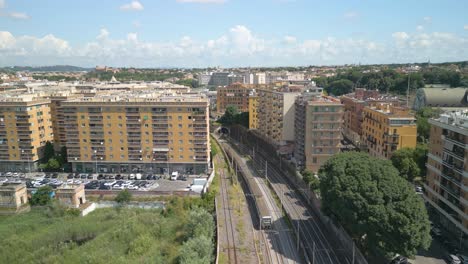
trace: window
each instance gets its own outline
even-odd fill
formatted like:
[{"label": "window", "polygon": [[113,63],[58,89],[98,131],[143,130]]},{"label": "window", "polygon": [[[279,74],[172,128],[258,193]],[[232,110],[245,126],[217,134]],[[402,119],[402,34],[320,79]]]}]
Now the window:
[{"label": "window", "polygon": [[123,151],[124,149],[124,147],[121,147],[120,150]]},{"label": "window", "polygon": [[178,124],[178,127],[181,128],[182,128],[182,124]]},{"label": "window", "polygon": [[179,158],[182,159],[185,157],[182,155],[180,155]]},{"label": "window", "polygon": [[179,132],[179,136],[183,136],[183,132]]},{"label": "window", "polygon": [[317,157],[313,157],[313,161],[312,161],[315,165],[317,162]]},{"label": "window", "polygon": [[178,120],[182,120],[182,116],[178,116]]}]

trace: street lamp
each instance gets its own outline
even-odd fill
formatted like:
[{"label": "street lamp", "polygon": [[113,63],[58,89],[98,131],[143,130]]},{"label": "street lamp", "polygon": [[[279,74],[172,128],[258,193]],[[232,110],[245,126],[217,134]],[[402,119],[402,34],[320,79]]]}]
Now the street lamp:
[{"label": "street lamp", "polygon": [[95,155],[95,171],[97,174],[98,169],[97,160],[97,150],[94,150],[94,155],[95,153],[94,157]]}]

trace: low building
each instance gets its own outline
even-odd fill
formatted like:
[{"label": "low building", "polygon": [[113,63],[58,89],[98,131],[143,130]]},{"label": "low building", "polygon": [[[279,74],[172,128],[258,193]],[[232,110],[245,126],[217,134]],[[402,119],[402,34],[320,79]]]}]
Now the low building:
[{"label": "low building", "polygon": [[317,172],[321,165],[325,163],[332,155],[339,153],[341,144],[341,129],[343,121],[343,106],[338,99],[331,97],[314,94],[304,94],[296,98],[295,105],[295,120],[294,124],[295,138],[294,158],[299,169],[307,169],[313,172]]},{"label": "low building", "polygon": [[84,184],[66,184],[57,188],[55,195],[56,199],[57,199],[62,203],[72,208],[79,208],[81,204],[82,205],[86,203]]},{"label": "low building", "polygon": [[27,189],[25,183],[4,183],[0,185],[0,215],[20,213],[21,212],[26,212],[30,210],[30,207],[28,203]]},{"label": "low building", "polygon": [[422,88],[417,90],[415,99],[413,107],[416,111],[424,107],[437,107],[446,109],[453,108],[463,108],[468,107],[467,92],[468,89],[463,87],[455,88],[441,88],[436,87],[432,88]]},{"label": "low building", "polygon": [[430,215],[447,230],[454,241],[463,248],[468,248],[468,163],[467,159],[468,155],[468,109],[463,111],[455,112],[448,112],[435,119],[430,119],[431,128],[430,132],[428,160],[426,165],[427,169],[427,176],[423,197],[430,204],[430,208],[435,213]]},{"label": "low building", "polygon": [[404,147],[415,148],[417,139],[417,128],[414,116],[410,113],[408,108],[394,106],[388,103],[381,103],[374,106],[366,106],[363,110],[362,134],[361,141],[365,146],[371,156],[387,159],[391,158],[393,152]]}]

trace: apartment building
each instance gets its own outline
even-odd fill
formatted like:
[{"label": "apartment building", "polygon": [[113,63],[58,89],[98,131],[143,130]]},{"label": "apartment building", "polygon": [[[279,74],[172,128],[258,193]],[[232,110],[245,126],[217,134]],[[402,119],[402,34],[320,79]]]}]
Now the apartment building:
[{"label": "apartment building", "polygon": [[294,119],[295,143],[294,156],[297,166],[302,169],[306,169],[316,173],[323,164],[333,155],[339,153],[341,144],[340,143],[342,138],[341,133],[344,112],[343,107],[339,100],[331,97],[314,94],[306,94],[297,97],[295,104],[295,115]]},{"label": "apartment building", "polygon": [[228,72],[213,72],[211,76],[210,82],[209,85],[216,86],[226,86],[229,84],[229,80],[228,76],[231,74]]},{"label": "apartment building", "polygon": [[452,236],[454,241],[463,248],[468,248],[468,164],[467,160],[468,154],[468,110],[457,112],[448,112],[435,119],[430,119],[429,122],[431,124],[428,159],[427,164],[427,176],[423,197],[429,204],[434,217],[433,221],[440,223]]},{"label": "apartment building", "polygon": [[63,113],[61,106],[62,102],[72,99],[77,98],[83,97],[83,94],[77,94],[70,91],[61,91],[63,92],[54,93],[47,97],[51,100],[50,107],[51,118],[52,122],[53,138],[54,147],[56,151],[60,151],[62,147],[66,146],[66,134],[64,129],[65,125]]},{"label": "apartment building", "polygon": [[361,141],[366,147],[371,156],[388,159],[392,156],[393,152],[401,148],[407,147],[412,148],[416,148],[417,133],[417,129],[414,116],[410,113],[408,108],[394,106],[388,103],[381,103],[374,106],[366,106],[363,110],[362,134]]},{"label": "apartment building", "polygon": [[363,110],[366,106],[370,107],[374,107],[379,104],[383,103],[387,103],[395,106],[399,106],[399,102],[398,97],[390,96],[381,94],[375,90],[368,90],[361,88],[356,88],[354,93],[343,95],[345,96],[340,97],[341,102],[344,106],[344,116],[343,133],[346,138],[350,140],[359,147],[361,144],[362,131],[363,117]]},{"label": "apartment building", "polygon": [[245,112],[249,111],[249,95],[252,91],[252,89],[248,88],[244,85],[240,83],[236,83],[225,87],[217,87],[217,111],[218,115],[224,115],[225,111],[228,106],[235,106],[239,112]]},{"label": "apartment building", "polygon": [[231,85],[235,83],[243,83],[241,84],[245,83],[245,80],[244,75],[238,75],[230,74],[228,77],[228,85]]},{"label": "apartment building", "polygon": [[38,166],[38,162],[43,156],[43,149],[47,141],[53,141],[53,135],[50,104],[50,100],[37,97],[33,94],[11,95],[4,94],[0,96],[0,171],[20,171],[27,172],[36,170]]},{"label": "apartment building", "polygon": [[253,84],[257,85],[261,85],[266,84],[266,73],[262,72],[258,72],[253,75]]},{"label": "apartment building", "polygon": [[200,95],[184,95],[168,94],[148,90],[148,91],[106,94],[99,94],[93,97],[72,99],[62,102],[62,109],[64,118],[68,159],[72,164],[73,170],[79,172],[118,172],[122,173],[141,172],[166,173],[176,171],[187,173],[202,173],[208,171],[210,159],[209,128],[209,103],[207,97]]},{"label": "apartment building", "polygon": [[249,129],[257,129],[258,127],[258,106],[259,98],[257,94],[256,93],[252,93],[249,97],[249,104],[248,102],[249,110]]},{"label": "apartment building", "polygon": [[257,91],[258,97],[257,117],[258,122],[257,131],[269,140],[276,145],[285,145],[286,143],[294,141],[294,132],[295,98],[301,93],[283,92],[261,89]]}]

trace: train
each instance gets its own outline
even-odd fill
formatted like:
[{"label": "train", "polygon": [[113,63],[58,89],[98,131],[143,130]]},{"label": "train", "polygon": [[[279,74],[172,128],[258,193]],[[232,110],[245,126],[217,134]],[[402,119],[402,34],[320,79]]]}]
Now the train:
[{"label": "train", "polygon": [[219,142],[222,144],[222,148],[233,168],[237,168],[237,170],[242,176],[247,186],[249,192],[248,196],[252,196],[255,202],[255,206],[259,217],[259,225],[260,229],[270,229],[272,226],[272,215],[269,208],[266,204],[263,194],[255,180],[253,175],[251,171],[247,165],[237,153],[233,150],[231,146],[225,143]]}]

